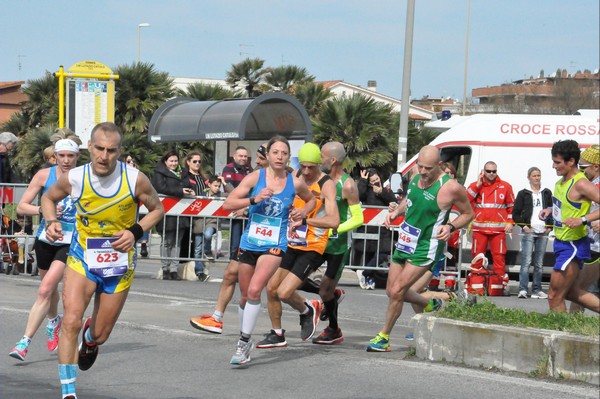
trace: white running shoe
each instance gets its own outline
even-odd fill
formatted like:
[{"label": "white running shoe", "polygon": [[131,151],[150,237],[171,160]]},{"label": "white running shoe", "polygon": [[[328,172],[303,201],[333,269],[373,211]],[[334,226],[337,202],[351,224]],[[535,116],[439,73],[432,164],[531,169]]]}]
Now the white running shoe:
[{"label": "white running shoe", "polygon": [[534,293],[531,296],[532,299],[547,299],[548,297],[548,295],[542,291],[538,291],[540,292]]},{"label": "white running shoe", "polygon": [[366,280],[364,276],[363,275],[363,270],[357,270],[356,272],[358,279],[358,283],[359,281],[360,288],[365,290],[368,289]]},{"label": "white running shoe", "polygon": [[[527,291],[523,290],[520,290],[517,297],[519,298],[523,298],[526,299],[527,297]],[[533,299],[533,294],[532,297]]]},{"label": "white running shoe", "polygon": [[230,363],[236,365],[242,365],[247,363],[251,361],[250,353],[254,346],[254,341],[250,340],[246,342],[238,340],[236,351],[232,357]]}]

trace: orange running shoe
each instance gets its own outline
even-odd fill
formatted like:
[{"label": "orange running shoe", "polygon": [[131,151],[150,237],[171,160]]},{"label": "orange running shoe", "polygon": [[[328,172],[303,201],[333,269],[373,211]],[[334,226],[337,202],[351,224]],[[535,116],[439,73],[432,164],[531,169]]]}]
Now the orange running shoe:
[{"label": "orange running shoe", "polygon": [[199,317],[191,318],[189,323],[195,328],[205,331],[217,334],[221,334],[223,327],[223,321],[218,321],[211,315],[200,315]]}]

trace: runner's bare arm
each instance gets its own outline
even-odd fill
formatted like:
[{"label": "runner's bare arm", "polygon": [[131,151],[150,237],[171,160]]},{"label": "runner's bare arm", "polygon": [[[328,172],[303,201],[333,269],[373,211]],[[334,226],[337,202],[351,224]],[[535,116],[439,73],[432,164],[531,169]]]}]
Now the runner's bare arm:
[{"label": "runner's bare arm", "polygon": [[32,205],[32,203],[38,195],[41,192],[48,177],[50,168],[46,168],[37,172],[32,179],[17,206],[17,213],[31,216],[41,214],[40,206]]},{"label": "runner's bare arm", "polygon": [[304,181],[294,176],[294,183],[296,192],[299,197],[304,201],[305,201],[305,205],[302,209],[302,215],[304,216],[314,210],[316,205],[316,199],[313,194],[308,188]]},{"label": "runner's bare arm", "polygon": [[453,204],[461,214],[451,222],[458,229],[465,227],[471,222],[474,216],[474,212],[467,195],[465,188],[456,181],[452,181],[450,186]]},{"label": "runner's bare arm", "polygon": [[[234,190],[228,195],[223,204],[223,209],[231,211],[236,211],[247,207],[251,205],[249,201],[249,194],[256,184],[258,183],[259,171],[257,170],[246,176]],[[267,198],[267,194],[264,188],[254,199],[256,203],[257,203]]]},{"label": "runner's bare arm", "polygon": [[136,240],[140,238],[135,236],[135,230],[139,236],[141,228],[142,233],[149,230],[157,224],[164,217],[164,209],[156,191],[147,176],[143,173],[139,173],[136,182],[135,198],[143,204],[149,211],[147,215],[137,223],[129,228],[115,233],[114,236],[119,238],[112,243],[112,247],[119,252],[128,252],[135,246]]},{"label": "runner's bare arm", "polygon": [[328,228],[337,229],[339,225],[340,221],[338,208],[336,200],[336,188],[335,183],[331,180],[329,180],[323,185],[321,193],[324,202],[323,206],[325,207],[326,215],[320,218],[311,218],[307,220],[307,224],[322,228]]}]

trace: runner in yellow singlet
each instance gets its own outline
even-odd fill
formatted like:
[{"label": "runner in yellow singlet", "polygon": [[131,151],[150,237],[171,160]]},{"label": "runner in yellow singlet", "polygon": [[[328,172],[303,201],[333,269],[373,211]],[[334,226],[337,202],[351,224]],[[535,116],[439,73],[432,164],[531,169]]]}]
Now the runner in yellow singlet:
[{"label": "runner in yellow singlet", "polygon": [[[75,385],[78,369],[87,370],[92,366],[98,354],[98,347],[107,340],[124,305],[135,270],[135,242],[162,219],[164,212],[157,194],[147,177],[136,169],[117,161],[122,152],[122,135],[115,123],[105,122],[94,126],[88,146],[91,162],[62,174],[58,181],[42,196],[42,209],[46,222],[46,235],[50,241],[60,240],[63,236],[62,225],[56,221],[56,202],[70,195],[77,206],[76,227],[65,272],[63,292],[64,318],[59,341],[58,366],[63,398],[76,399]],[[84,313],[94,293],[95,299],[93,314],[82,323]],[[150,211],[140,222],[136,223],[138,209],[140,201]],[[82,343],[77,351],[78,333],[82,330]]]}]

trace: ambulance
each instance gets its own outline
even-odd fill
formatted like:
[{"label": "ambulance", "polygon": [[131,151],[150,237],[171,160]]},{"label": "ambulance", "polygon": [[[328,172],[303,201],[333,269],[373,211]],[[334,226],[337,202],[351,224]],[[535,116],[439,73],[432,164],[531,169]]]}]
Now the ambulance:
[{"label": "ambulance", "polygon": [[[453,117],[444,122],[450,127],[430,143],[440,149],[442,161],[451,163],[457,168],[457,180],[466,187],[476,181],[485,163],[491,160],[497,164],[498,176],[512,185],[515,197],[519,191],[528,186],[527,173],[529,168],[535,166],[541,170],[542,186],[553,190],[558,177],[552,167],[551,150],[553,143],[559,140],[573,139],[578,142],[581,150],[600,142],[600,110],[581,110],[580,115],[567,115],[489,114],[478,114],[452,121]],[[506,257],[507,271],[518,274],[520,266],[520,227],[515,227],[512,234],[507,235],[507,253]],[[461,260],[463,268],[468,267],[471,260],[471,239],[469,234],[464,234],[462,240]],[[544,259],[544,274],[550,274],[554,261],[552,250],[553,240],[550,238]],[[405,185],[410,171],[416,164],[416,155],[399,171]],[[433,128],[443,129],[444,123],[440,121],[431,122]]]}]

